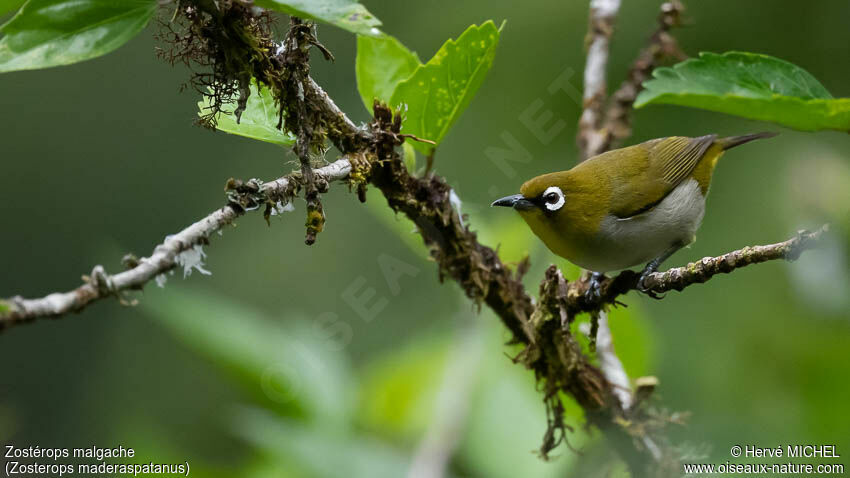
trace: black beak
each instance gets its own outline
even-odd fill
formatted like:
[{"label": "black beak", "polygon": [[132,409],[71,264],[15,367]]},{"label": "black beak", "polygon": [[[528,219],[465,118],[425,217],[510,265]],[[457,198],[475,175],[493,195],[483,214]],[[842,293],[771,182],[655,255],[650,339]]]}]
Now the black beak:
[{"label": "black beak", "polygon": [[517,210],[528,210],[534,208],[535,204],[531,201],[527,199],[521,194],[517,194],[510,196],[504,197],[497,200],[492,203],[491,206],[511,207]]}]

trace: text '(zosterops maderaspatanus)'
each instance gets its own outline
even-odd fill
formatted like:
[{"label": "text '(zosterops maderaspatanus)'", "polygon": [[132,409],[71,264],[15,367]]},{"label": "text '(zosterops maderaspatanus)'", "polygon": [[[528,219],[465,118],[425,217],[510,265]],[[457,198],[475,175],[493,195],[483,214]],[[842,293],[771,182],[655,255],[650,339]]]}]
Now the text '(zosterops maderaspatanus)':
[{"label": "text '(zosterops maderaspatanus)'", "polygon": [[758,133],[746,135],[718,138],[716,134],[693,138],[677,136],[657,139],[597,155],[569,170],[541,175],[523,183],[521,193],[496,200],[492,205],[511,207],[517,210],[532,230],[551,251],[577,265],[593,272],[589,294],[597,294],[602,274],[646,263],[637,287],[645,292],[644,279],[677,250],[693,242],[705,212],[705,200],[716,163],[726,150],[756,139],[771,137],[776,133]]}]

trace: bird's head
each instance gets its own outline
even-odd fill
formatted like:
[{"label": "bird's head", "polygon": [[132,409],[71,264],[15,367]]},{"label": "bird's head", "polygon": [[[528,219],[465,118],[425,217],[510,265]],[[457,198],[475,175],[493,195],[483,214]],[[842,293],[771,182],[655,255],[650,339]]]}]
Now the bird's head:
[{"label": "bird's head", "polygon": [[524,217],[541,214],[547,217],[556,216],[566,203],[565,193],[567,189],[564,172],[540,175],[522,184],[519,194],[503,197],[493,202],[491,206],[511,207],[521,213]]},{"label": "bird's head", "polygon": [[579,204],[584,196],[568,170],[539,176],[524,183],[519,193],[493,201],[492,206],[510,207],[517,211],[533,232],[537,236],[555,253],[566,258],[573,257],[574,245],[582,241],[573,236],[583,234],[586,224],[581,220],[583,213]]}]

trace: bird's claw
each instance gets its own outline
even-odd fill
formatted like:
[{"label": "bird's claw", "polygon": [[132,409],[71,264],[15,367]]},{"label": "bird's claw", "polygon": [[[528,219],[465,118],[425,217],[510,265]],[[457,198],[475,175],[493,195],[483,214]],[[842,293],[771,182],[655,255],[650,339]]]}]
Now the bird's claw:
[{"label": "bird's claw", "polygon": [[594,304],[599,302],[602,298],[602,294],[601,287],[604,276],[602,273],[597,273],[592,273],[588,283],[588,287],[584,295],[586,301]]},{"label": "bird's claw", "polygon": [[637,283],[636,288],[638,291],[648,296],[653,299],[659,300],[663,298],[663,295],[660,295],[654,292],[651,288],[646,285],[646,279],[655,271],[647,269],[642,272]]}]

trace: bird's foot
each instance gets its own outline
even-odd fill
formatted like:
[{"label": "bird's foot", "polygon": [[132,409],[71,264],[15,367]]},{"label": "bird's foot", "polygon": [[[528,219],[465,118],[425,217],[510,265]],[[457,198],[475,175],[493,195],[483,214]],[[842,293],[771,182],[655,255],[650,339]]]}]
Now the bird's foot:
[{"label": "bird's foot", "polygon": [[657,271],[661,264],[673,254],[680,249],[685,246],[685,242],[679,241],[674,243],[659,256],[647,263],[640,276],[637,284],[636,289],[654,299],[660,299],[665,297],[654,292],[646,285],[646,281],[651,274]]},{"label": "bird's foot", "polygon": [[650,262],[644,269],[641,274],[637,283],[636,289],[640,292],[645,294],[651,298],[658,300],[662,299],[664,295],[659,295],[652,290],[646,285],[646,281],[651,273],[656,272],[658,266]]},{"label": "bird's foot", "polygon": [[588,288],[585,294],[585,300],[590,303],[596,303],[600,301],[602,297],[601,288],[602,282],[605,278],[604,274],[599,272],[592,272],[588,284]]}]

